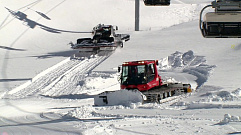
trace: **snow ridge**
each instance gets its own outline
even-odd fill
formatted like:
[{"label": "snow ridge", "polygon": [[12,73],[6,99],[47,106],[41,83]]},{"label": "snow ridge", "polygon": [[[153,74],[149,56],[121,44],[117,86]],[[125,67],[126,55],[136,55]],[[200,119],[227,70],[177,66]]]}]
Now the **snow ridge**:
[{"label": "snow ridge", "polygon": [[176,52],[167,57],[162,59],[159,61],[160,65],[160,69],[162,72],[171,71],[177,71],[187,73],[193,75],[197,77],[196,82],[198,86],[197,87],[197,88],[203,85],[207,80],[211,72],[216,66],[214,65],[208,65],[204,56],[202,56],[194,55],[194,52],[190,50],[184,53],[176,51]]},{"label": "snow ridge", "polygon": [[233,116],[229,114],[225,114],[224,117],[224,119],[218,124],[226,124],[230,122],[241,122],[241,116],[234,116],[233,114]]}]

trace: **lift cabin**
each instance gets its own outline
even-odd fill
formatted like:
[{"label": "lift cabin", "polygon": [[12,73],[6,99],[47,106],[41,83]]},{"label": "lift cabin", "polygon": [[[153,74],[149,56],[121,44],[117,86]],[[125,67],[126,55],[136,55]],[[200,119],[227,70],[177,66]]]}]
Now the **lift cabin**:
[{"label": "lift cabin", "polygon": [[170,0],[144,0],[144,4],[147,6],[169,6],[170,4]]},{"label": "lift cabin", "polygon": [[146,91],[162,85],[161,77],[158,74],[157,68],[158,62],[159,61],[151,60],[143,60],[145,61],[140,61],[126,62],[122,64],[121,81],[121,89],[137,89],[140,91]]},{"label": "lift cabin", "polygon": [[[226,1],[222,0],[223,1],[219,0],[219,1],[215,2],[217,1],[212,2],[212,5],[209,5],[203,8],[200,14],[200,29],[203,36],[203,37],[208,38],[241,38],[241,9],[240,4],[241,6],[241,1],[233,0]],[[211,7],[215,8],[215,12],[210,12],[206,13],[202,20],[202,16],[203,12],[207,7]]]}]

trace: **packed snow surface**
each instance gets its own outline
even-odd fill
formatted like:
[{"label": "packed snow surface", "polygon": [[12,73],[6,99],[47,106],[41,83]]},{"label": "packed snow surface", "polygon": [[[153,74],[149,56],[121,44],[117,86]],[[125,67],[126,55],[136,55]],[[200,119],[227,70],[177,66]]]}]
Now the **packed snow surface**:
[{"label": "packed snow surface", "polygon": [[[198,26],[199,12],[205,5],[210,4],[211,0],[171,0],[171,5],[163,7],[157,6],[145,6],[140,0],[140,31],[134,31],[134,0],[90,0],[86,1],[74,0],[31,0],[27,2],[22,0],[15,1],[3,0],[0,4],[0,68],[0,134],[7,135],[46,134],[84,134],[88,135],[137,134],[151,135],[156,134],[214,134],[218,135],[233,134],[241,134],[241,85],[240,81],[241,71],[241,57],[240,53],[241,49],[240,39],[207,39],[202,37]],[[94,106],[94,97],[105,91],[112,91],[120,89],[118,80],[120,75],[117,71],[117,67],[126,61],[143,60],[149,59],[159,60],[159,73],[164,81],[176,81],[191,84],[194,92],[169,98],[160,104],[152,103],[141,104],[140,102],[134,103],[122,103],[111,106]],[[99,23],[117,25],[119,29],[118,33],[127,33],[131,35],[131,40],[125,43],[123,48],[118,48],[114,51],[97,54],[83,53],[77,58],[73,57],[77,50],[70,50],[70,42],[76,42],[77,38],[91,37],[90,30]],[[117,96],[120,100],[125,95]]]}]

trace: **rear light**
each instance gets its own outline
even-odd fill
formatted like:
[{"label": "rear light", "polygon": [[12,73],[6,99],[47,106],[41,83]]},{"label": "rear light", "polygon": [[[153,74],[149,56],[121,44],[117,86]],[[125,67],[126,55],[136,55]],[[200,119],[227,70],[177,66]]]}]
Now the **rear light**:
[{"label": "rear light", "polygon": [[128,62],[124,62],[123,65],[125,65],[130,64]]}]

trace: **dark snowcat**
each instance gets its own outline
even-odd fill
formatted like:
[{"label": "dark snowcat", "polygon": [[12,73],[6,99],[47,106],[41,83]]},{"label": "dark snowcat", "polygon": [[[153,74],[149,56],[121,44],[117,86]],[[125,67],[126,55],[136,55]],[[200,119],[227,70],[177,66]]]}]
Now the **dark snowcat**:
[{"label": "dark snowcat", "polygon": [[83,38],[77,39],[77,43],[71,45],[73,49],[78,49],[79,51],[90,52],[102,50],[114,50],[117,46],[123,47],[124,42],[130,40],[130,35],[126,34],[116,34],[115,31],[118,30],[118,26],[100,24],[93,28],[92,33],[94,35],[93,38]]}]

